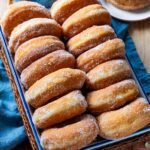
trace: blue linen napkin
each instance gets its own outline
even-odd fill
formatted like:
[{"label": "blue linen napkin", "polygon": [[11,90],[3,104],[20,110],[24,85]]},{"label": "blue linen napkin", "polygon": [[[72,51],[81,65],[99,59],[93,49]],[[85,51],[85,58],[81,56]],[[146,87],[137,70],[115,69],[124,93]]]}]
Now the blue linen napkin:
[{"label": "blue linen napkin", "polygon": [[[11,87],[8,78],[1,60],[0,61],[0,150],[9,150],[13,148],[20,143],[26,138],[26,134],[23,126],[21,118],[16,105]],[[150,76],[147,72],[142,62],[139,57],[134,44],[128,32],[128,23],[114,19],[113,18],[112,25],[116,32],[119,38],[123,39],[126,45],[126,49],[127,55],[128,56],[136,74],[141,82],[144,89],[146,93],[150,93]],[[51,5],[55,0],[34,0],[32,1],[38,2],[44,5],[49,8]]]}]

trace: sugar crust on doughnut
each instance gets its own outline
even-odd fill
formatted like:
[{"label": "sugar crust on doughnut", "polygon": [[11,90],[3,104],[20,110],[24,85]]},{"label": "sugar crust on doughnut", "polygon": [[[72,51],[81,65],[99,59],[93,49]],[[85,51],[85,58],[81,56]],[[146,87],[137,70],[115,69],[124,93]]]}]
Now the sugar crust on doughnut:
[{"label": "sugar crust on doughnut", "polygon": [[56,0],[58,1],[54,2],[51,8],[51,15],[53,19],[54,19],[61,24],[70,16],[77,11],[82,8],[88,5],[100,3],[96,0]]},{"label": "sugar crust on doughnut", "polygon": [[76,69],[64,68],[49,74],[49,75],[46,76],[39,80],[28,89],[25,94],[26,101],[32,106],[35,108],[42,106],[48,102],[53,98],[54,98],[63,94],[65,94],[73,90],[80,89],[81,89],[86,79],[86,75],[83,71]]},{"label": "sugar crust on doughnut", "polygon": [[120,39],[116,39],[118,38],[110,40],[109,40],[89,50],[80,55],[77,59],[77,68],[78,68],[86,72],[88,72],[95,67],[100,64],[105,62],[109,60],[120,58],[125,58],[125,47],[124,42]]},{"label": "sugar crust on doughnut", "polygon": [[78,34],[84,30],[94,25],[101,25],[110,24],[111,22],[111,17],[109,13],[106,9],[102,7],[103,6],[98,4],[94,4],[85,7],[79,10],[72,15],[64,22],[62,26],[63,30],[64,37],[67,39],[72,37]]},{"label": "sugar crust on doughnut", "polygon": [[86,83],[88,88],[95,90],[98,90],[106,87],[111,85],[112,84],[116,83],[125,79],[129,79],[131,76],[131,70],[129,66],[126,61],[127,60],[120,59],[116,59],[118,60],[111,60],[101,64],[96,67],[89,72],[87,74],[87,78]]},{"label": "sugar crust on doughnut", "polygon": [[76,91],[71,92],[68,94],[46,105],[35,110],[34,114],[33,115],[33,121],[38,128],[46,128],[62,122],[77,116],[82,114],[82,113],[86,111],[87,105],[87,103],[84,96],[82,95],[80,91],[76,90]]},{"label": "sugar crust on doughnut", "polygon": [[54,51],[59,50],[65,49],[64,43],[60,41],[57,37],[51,36],[39,36],[41,37],[34,38],[20,45],[15,54],[15,65],[16,69],[20,72],[31,64],[35,61],[44,56]]},{"label": "sugar crust on doughnut", "polygon": [[51,18],[50,12],[43,6],[38,3],[34,2],[25,1],[22,1],[15,3],[9,6],[3,16],[1,20],[2,27],[6,37],[9,37],[12,31],[15,27],[23,22],[33,18]]},{"label": "sugar crust on doughnut", "polygon": [[53,52],[41,58],[34,62],[25,69],[22,72],[20,78],[21,76],[21,81],[25,88],[27,89],[31,86],[37,81],[48,74],[63,68],[74,68],[75,64],[75,59],[73,55],[64,50],[60,50]]},{"label": "sugar crust on doughnut", "polygon": [[89,111],[95,114],[100,114],[100,113],[116,109],[122,106],[128,102],[129,102],[136,99],[139,94],[139,91],[137,86],[134,80],[130,79],[131,80],[125,80],[112,85],[103,89],[96,91],[88,93],[87,99],[88,105],[88,107]]},{"label": "sugar crust on doughnut", "polygon": [[73,54],[76,56],[78,56],[84,52],[104,42],[108,40],[116,38],[116,35],[114,31],[110,26],[106,25],[102,26],[93,26],[83,31],[69,40],[67,44],[68,50]]},{"label": "sugar crust on doughnut", "polygon": [[95,119],[93,116],[89,115],[84,115],[72,121],[74,122],[65,126],[53,128],[47,130],[42,133],[41,138],[41,143],[44,148],[49,150],[53,150],[55,149],[60,150],[64,149],[65,150],[76,150],[80,149],[89,144],[95,139],[97,135],[99,130]]},{"label": "sugar crust on doughnut", "polygon": [[125,137],[141,129],[150,123],[150,106],[146,101],[144,98],[139,98],[129,104],[117,110],[112,111],[103,113],[97,118],[100,130],[100,136],[106,139],[117,139]]},{"label": "sugar crust on doughnut", "polygon": [[21,44],[33,38],[45,35],[50,35],[54,36],[61,37],[62,33],[62,29],[60,25],[54,20],[45,18],[35,18],[24,22],[13,29],[12,34],[11,34],[9,42],[9,46],[11,53],[14,53]]}]

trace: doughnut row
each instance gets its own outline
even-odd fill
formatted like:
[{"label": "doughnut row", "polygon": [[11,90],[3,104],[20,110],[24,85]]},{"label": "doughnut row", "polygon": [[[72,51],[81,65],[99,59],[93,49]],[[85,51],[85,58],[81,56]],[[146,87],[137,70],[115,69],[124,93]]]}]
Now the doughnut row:
[{"label": "doughnut row", "polygon": [[[50,11],[39,4],[22,1],[11,5],[7,10],[7,14],[3,18],[3,31],[7,37],[10,51],[14,57],[14,64],[20,75],[20,79],[25,91],[25,97],[27,102],[33,111],[33,122],[37,128],[42,129],[41,143],[45,149],[60,149],[64,148],[65,149],[79,149],[91,143],[97,137],[99,130],[96,119],[91,115],[83,114],[87,109],[87,102],[81,91],[82,88],[86,80],[86,74],[83,70],[75,69],[76,62],[75,58],[72,54],[65,50],[65,45],[61,40],[63,31],[62,27],[53,19],[51,19]],[[84,1],[83,6],[99,3],[95,0]],[[45,142],[52,142],[50,137],[54,135],[53,140],[55,144],[50,145],[46,148],[45,146]],[[13,24],[12,22],[7,16],[16,21]],[[17,15],[10,16],[13,12]],[[74,136],[79,136],[75,141]],[[57,138],[57,134],[60,134],[60,138]],[[64,139],[64,144],[61,143],[62,139]],[[76,10],[81,8],[77,6]],[[12,27],[8,28],[12,23]],[[31,11],[31,17],[29,14]],[[59,131],[57,128],[59,125]]]},{"label": "doughnut row", "polygon": [[[84,5],[81,5],[80,9],[76,11],[76,5],[73,7],[69,1],[65,0],[62,2],[61,0],[57,0],[51,9],[52,17],[62,24],[63,34],[64,37],[67,41],[67,47],[68,51],[72,53],[76,58],[76,67],[81,70],[85,71],[87,79],[86,78],[85,86],[88,90],[87,97],[86,97],[88,105],[88,111],[97,117],[98,124],[100,129],[99,133],[101,137],[108,139],[116,139],[124,137],[129,135],[145,126],[150,123],[150,109],[149,111],[150,106],[147,104],[143,98],[138,98],[140,94],[138,87],[136,83],[132,78],[132,73],[130,68],[125,58],[125,47],[124,42],[120,39],[118,39],[113,29],[109,26],[111,22],[111,18],[108,12],[99,4],[91,4],[87,6],[81,7]],[[67,16],[64,12],[67,14],[67,10],[71,6],[74,11],[68,13],[72,13]],[[133,113],[135,106],[137,109],[137,113]],[[137,104],[142,105],[138,107]],[[62,17],[65,20],[61,20]]]}]

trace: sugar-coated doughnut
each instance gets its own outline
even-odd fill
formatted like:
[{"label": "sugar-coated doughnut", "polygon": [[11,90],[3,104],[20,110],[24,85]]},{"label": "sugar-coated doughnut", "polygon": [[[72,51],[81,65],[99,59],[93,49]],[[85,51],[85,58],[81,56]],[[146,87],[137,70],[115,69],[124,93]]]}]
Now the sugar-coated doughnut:
[{"label": "sugar-coated doughnut", "polygon": [[88,72],[95,67],[100,64],[105,62],[109,60],[120,58],[124,58],[125,56],[125,47],[124,42],[120,39],[116,39],[109,40],[87,51],[80,55],[77,59],[77,68],[78,68],[86,72]]},{"label": "sugar-coated doughnut", "polygon": [[84,96],[82,95],[80,91],[76,90],[76,91],[71,92],[68,94],[56,100],[55,101],[48,104],[35,110],[34,114],[33,115],[33,121],[38,128],[47,128],[54,125],[62,122],[72,118],[76,116],[80,115],[84,112],[85,112],[87,107],[87,103]]},{"label": "sugar-coated doughnut", "polygon": [[21,76],[21,81],[25,88],[27,89],[31,86],[38,80],[47,75],[49,75],[48,74],[63,68],[74,68],[75,64],[75,59],[73,55],[64,50],[59,50],[54,52],[53,52],[43,57],[32,63],[32,64],[22,71]]},{"label": "sugar-coated doughnut", "polygon": [[76,69],[64,68],[66,69],[61,69],[50,74],[46,76],[39,80],[28,89],[25,94],[26,100],[27,102],[35,108],[39,107],[45,104],[53,98],[69,92],[73,90],[79,89],[82,88],[83,85],[86,79],[86,75],[83,71]]},{"label": "sugar-coated doughnut", "polygon": [[136,10],[144,8],[150,5],[150,0],[106,0],[109,2],[116,6],[116,7],[127,10]]},{"label": "sugar-coated doughnut", "polygon": [[87,74],[87,79],[86,83],[88,88],[95,90],[101,89],[111,85],[122,80],[127,79],[131,77],[131,70],[129,66],[125,60],[120,59],[118,60],[112,60],[99,65],[93,69],[89,72]]},{"label": "sugar-coated doughnut", "polygon": [[39,36],[41,37],[34,38],[20,45],[15,54],[15,65],[16,69],[20,72],[35,61],[40,58],[54,51],[59,50],[65,49],[64,43],[60,41],[57,37],[51,36]]},{"label": "sugar-coated doughnut", "polygon": [[60,25],[55,21],[51,19],[43,18],[35,18],[24,22],[16,27],[14,29],[11,34],[9,42],[9,46],[11,53],[14,53],[21,44],[33,38],[45,35],[51,35],[59,37],[61,37],[62,31],[62,29]]},{"label": "sugar-coated doughnut", "polygon": [[33,2],[26,1],[22,1],[20,2],[15,3],[11,5],[10,5],[4,14],[1,20],[2,27],[6,37],[9,37],[12,31],[15,27],[23,22],[33,18],[51,18],[50,12],[43,6],[37,3]]},{"label": "sugar-coated doughnut", "polygon": [[100,3],[96,0],[56,0],[58,1],[54,2],[51,8],[51,15],[53,19],[54,19],[61,24],[70,16],[75,12],[84,7],[88,5]]},{"label": "sugar-coated doughnut", "polygon": [[116,35],[114,31],[110,26],[106,25],[102,26],[93,26],[83,31],[69,40],[67,44],[68,50],[73,54],[76,56],[77,56],[90,49],[108,40],[116,38]]},{"label": "sugar-coated doughnut", "polygon": [[139,94],[139,91],[137,86],[134,80],[130,79],[131,80],[125,80],[112,85],[103,89],[97,91],[91,92],[88,94],[87,99],[88,104],[88,108],[90,111],[91,112],[95,114],[100,114],[100,113],[116,109],[122,106],[128,102],[129,102],[136,99]]},{"label": "sugar-coated doughnut", "polygon": [[100,130],[100,136],[106,139],[117,139],[125,137],[141,129],[150,123],[150,106],[146,101],[144,98],[139,98],[137,99],[128,105],[124,106],[124,107],[114,111],[106,112],[97,117]]},{"label": "sugar-coated doughnut", "polygon": [[101,25],[110,24],[111,22],[111,18],[109,13],[106,9],[102,7],[103,6],[98,4],[94,4],[85,7],[79,10],[72,15],[64,22],[62,26],[63,30],[64,37],[67,39],[72,37],[78,34],[84,30],[94,25]]},{"label": "sugar-coated doughnut", "polygon": [[72,121],[72,123],[62,126],[57,128],[57,127],[45,130],[42,134],[41,137],[41,145],[42,145],[44,149],[49,150],[78,150],[91,143],[97,136],[99,131],[97,123],[94,117],[90,115],[83,115],[83,116],[76,118]]}]

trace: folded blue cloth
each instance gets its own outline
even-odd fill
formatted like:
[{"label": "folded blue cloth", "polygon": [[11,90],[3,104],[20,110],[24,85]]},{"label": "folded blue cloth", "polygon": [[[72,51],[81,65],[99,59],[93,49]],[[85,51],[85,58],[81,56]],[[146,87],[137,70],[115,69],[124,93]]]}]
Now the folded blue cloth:
[{"label": "folded blue cloth", "polygon": [[[1,59],[0,62],[0,150],[9,150],[11,149],[20,143],[26,138],[26,134],[23,126],[22,121],[15,102],[12,90],[3,65]],[[112,25],[116,32],[118,36],[119,37],[125,41],[126,47],[127,56],[128,56],[136,74],[141,82],[144,89],[146,93],[150,93],[150,76],[145,69],[138,55],[134,44],[127,30],[128,30],[128,23],[113,19]],[[37,1],[44,5],[48,7],[52,6],[50,5],[56,0],[34,0],[32,1]]]}]

